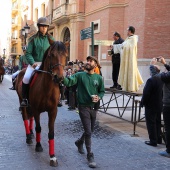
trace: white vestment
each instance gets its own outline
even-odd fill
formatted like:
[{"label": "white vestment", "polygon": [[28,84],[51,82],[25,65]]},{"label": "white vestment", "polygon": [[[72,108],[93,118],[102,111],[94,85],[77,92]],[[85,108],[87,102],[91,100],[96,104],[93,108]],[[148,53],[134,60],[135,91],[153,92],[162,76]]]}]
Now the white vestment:
[{"label": "white vestment", "polygon": [[136,35],[134,35],[127,38],[126,39],[122,44],[114,45],[114,52],[117,53],[119,52],[121,57],[121,60],[119,73],[118,82],[122,87],[123,90],[131,92],[135,92],[139,90],[139,86],[143,84],[143,81],[138,69],[137,64],[137,46],[138,36]]}]

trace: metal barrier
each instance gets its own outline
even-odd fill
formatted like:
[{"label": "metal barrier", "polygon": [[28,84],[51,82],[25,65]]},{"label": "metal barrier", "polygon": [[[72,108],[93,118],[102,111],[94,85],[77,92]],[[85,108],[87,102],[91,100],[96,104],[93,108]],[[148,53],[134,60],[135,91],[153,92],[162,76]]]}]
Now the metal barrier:
[{"label": "metal barrier", "polygon": [[[141,108],[140,104],[141,100],[135,98],[138,97],[142,97],[142,93],[137,93],[124,91],[120,90],[116,90],[108,88],[105,88],[106,94],[110,94],[111,95],[108,102],[104,102],[103,98],[102,101],[101,99],[102,103],[100,106],[99,111],[112,116],[126,121],[133,124],[133,132],[132,136],[138,136],[136,133],[136,127],[139,122],[145,122],[145,115],[141,115]],[[163,119],[162,118],[161,129],[161,135],[164,142],[165,144],[166,142],[164,123]],[[125,113],[126,110],[129,109],[129,107],[131,111],[131,115],[130,120],[123,117]],[[114,107],[110,106],[111,102],[112,102],[115,101],[116,106]],[[118,101],[118,100],[121,96],[122,98],[121,102],[122,106],[120,106],[120,104]],[[118,115],[117,115],[113,113],[114,109],[117,109]],[[111,109],[112,113],[108,112],[109,109]],[[130,101],[132,101],[131,105],[129,105]],[[125,96],[127,99],[127,101],[125,101]],[[123,109],[122,111],[121,113],[121,109]]]},{"label": "metal barrier", "polygon": [[[105,88],[106,93],[111,95],[109,101],[105,102],[104,101],[102,98],[101,102],[102,102],[100,106],[99,111],[115,117],[129,122],[133,124],[133,135],[136,136],[136,126],[138,122],[140,122],[144,121],[144,117],[141,118],[141,113],[140,100],[137,100],[136,97],[141,97],[142,95],[142,93],[129,92],[125,91],[112,89],[108,88]],[[131,115],[130,120],[129,120],[125,118],[124,119],[125,111],[129,109],[130,109],[131,113]],[[115,108],[118,112],[118,115],[117,115],[113,113],[113,112]],[[117,106],[110,106],[110,104],[114,101],[116,105]],[[109,109],[112,109],[112,113],[108,112]],[[122,96],[121,102],[117,100],[121,98]],[[131,104],[130,106],[130,101],[132,101]],[[126,97],[127,101],[125,99]],[[121,105],[120,107],[120,103],[121,103]]]}]

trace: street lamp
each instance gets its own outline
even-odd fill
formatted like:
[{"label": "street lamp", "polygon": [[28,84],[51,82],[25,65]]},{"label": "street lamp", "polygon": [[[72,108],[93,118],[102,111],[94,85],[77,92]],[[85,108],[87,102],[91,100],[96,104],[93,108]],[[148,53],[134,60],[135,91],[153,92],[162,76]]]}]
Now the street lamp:
[{"label": "street lamp", "polygon": [[24,28],[22,28],[21,32],[22,30],[22,35],[24,36],[25,44],[26,46],[26,40],[28,32],[30,28],[26,22],[26,26],[25,24]]}]

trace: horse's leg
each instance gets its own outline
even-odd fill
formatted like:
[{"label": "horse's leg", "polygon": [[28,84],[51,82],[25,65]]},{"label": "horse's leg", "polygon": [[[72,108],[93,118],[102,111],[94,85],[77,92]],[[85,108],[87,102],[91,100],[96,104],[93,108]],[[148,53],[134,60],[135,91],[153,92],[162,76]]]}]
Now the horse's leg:
[{"label": "horse's leg", "polygon": [[28,144],[32,144],[33,143],[32,140],[29,127],[28,119],[27,114],[26,107],[23,107],[22,110],[22,116],[24,123],[26,134],[26,143]]},{"label": "horse's leg", "polygon": [[36,136],[36,144],[35,151],[38,152],[42,152],[43,150],[43,149],[40,142],[41,140],[41,133],[40,118],[40,113],[36,112],[32,115],[34,115],[35,122],[36,128],[35,126]]},{"label": "horse's leg", "polygon": [[57,113],[56,109],[55,108],[53,112],[49,112],[48,114],[49,120],[48,124],[49,128],[48,139],[49,137],[49,148],[50,162],[50,166],[56,167],[58,164],[57,160],[55,156],[55,150],[54,143],[55,145],[54,138],[54,125]]},{"label": "horse's leg", "polygon": [[29,120],[29,127],[32,140],[34,138],[33,127],[34,121],[34,117],[31,117]]}]

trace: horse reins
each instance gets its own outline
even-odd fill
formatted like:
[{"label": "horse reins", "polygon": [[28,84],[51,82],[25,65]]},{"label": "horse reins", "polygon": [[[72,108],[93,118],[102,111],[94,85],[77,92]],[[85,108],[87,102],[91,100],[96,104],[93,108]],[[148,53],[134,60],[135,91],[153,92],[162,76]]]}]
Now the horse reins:
[{"label": "horse reins", "polygon": [[[50,46],[50,48],[48,52],[47,57],[51,57],[50,58],[49,71],[39,70],[34,70],[36,71],[49,74],[53,77],[55,76],[59,77],[58,76],[54,74],[52,70],[56,67],[61,66],[64,68],[64,65],[60,64],[60,63],[53,65],[51,65],[52,57],[51,56],[51,52],[54,47],[56,43],[56,41],[51,48]],[[62,77],[61,81],[63,79]]]}]

